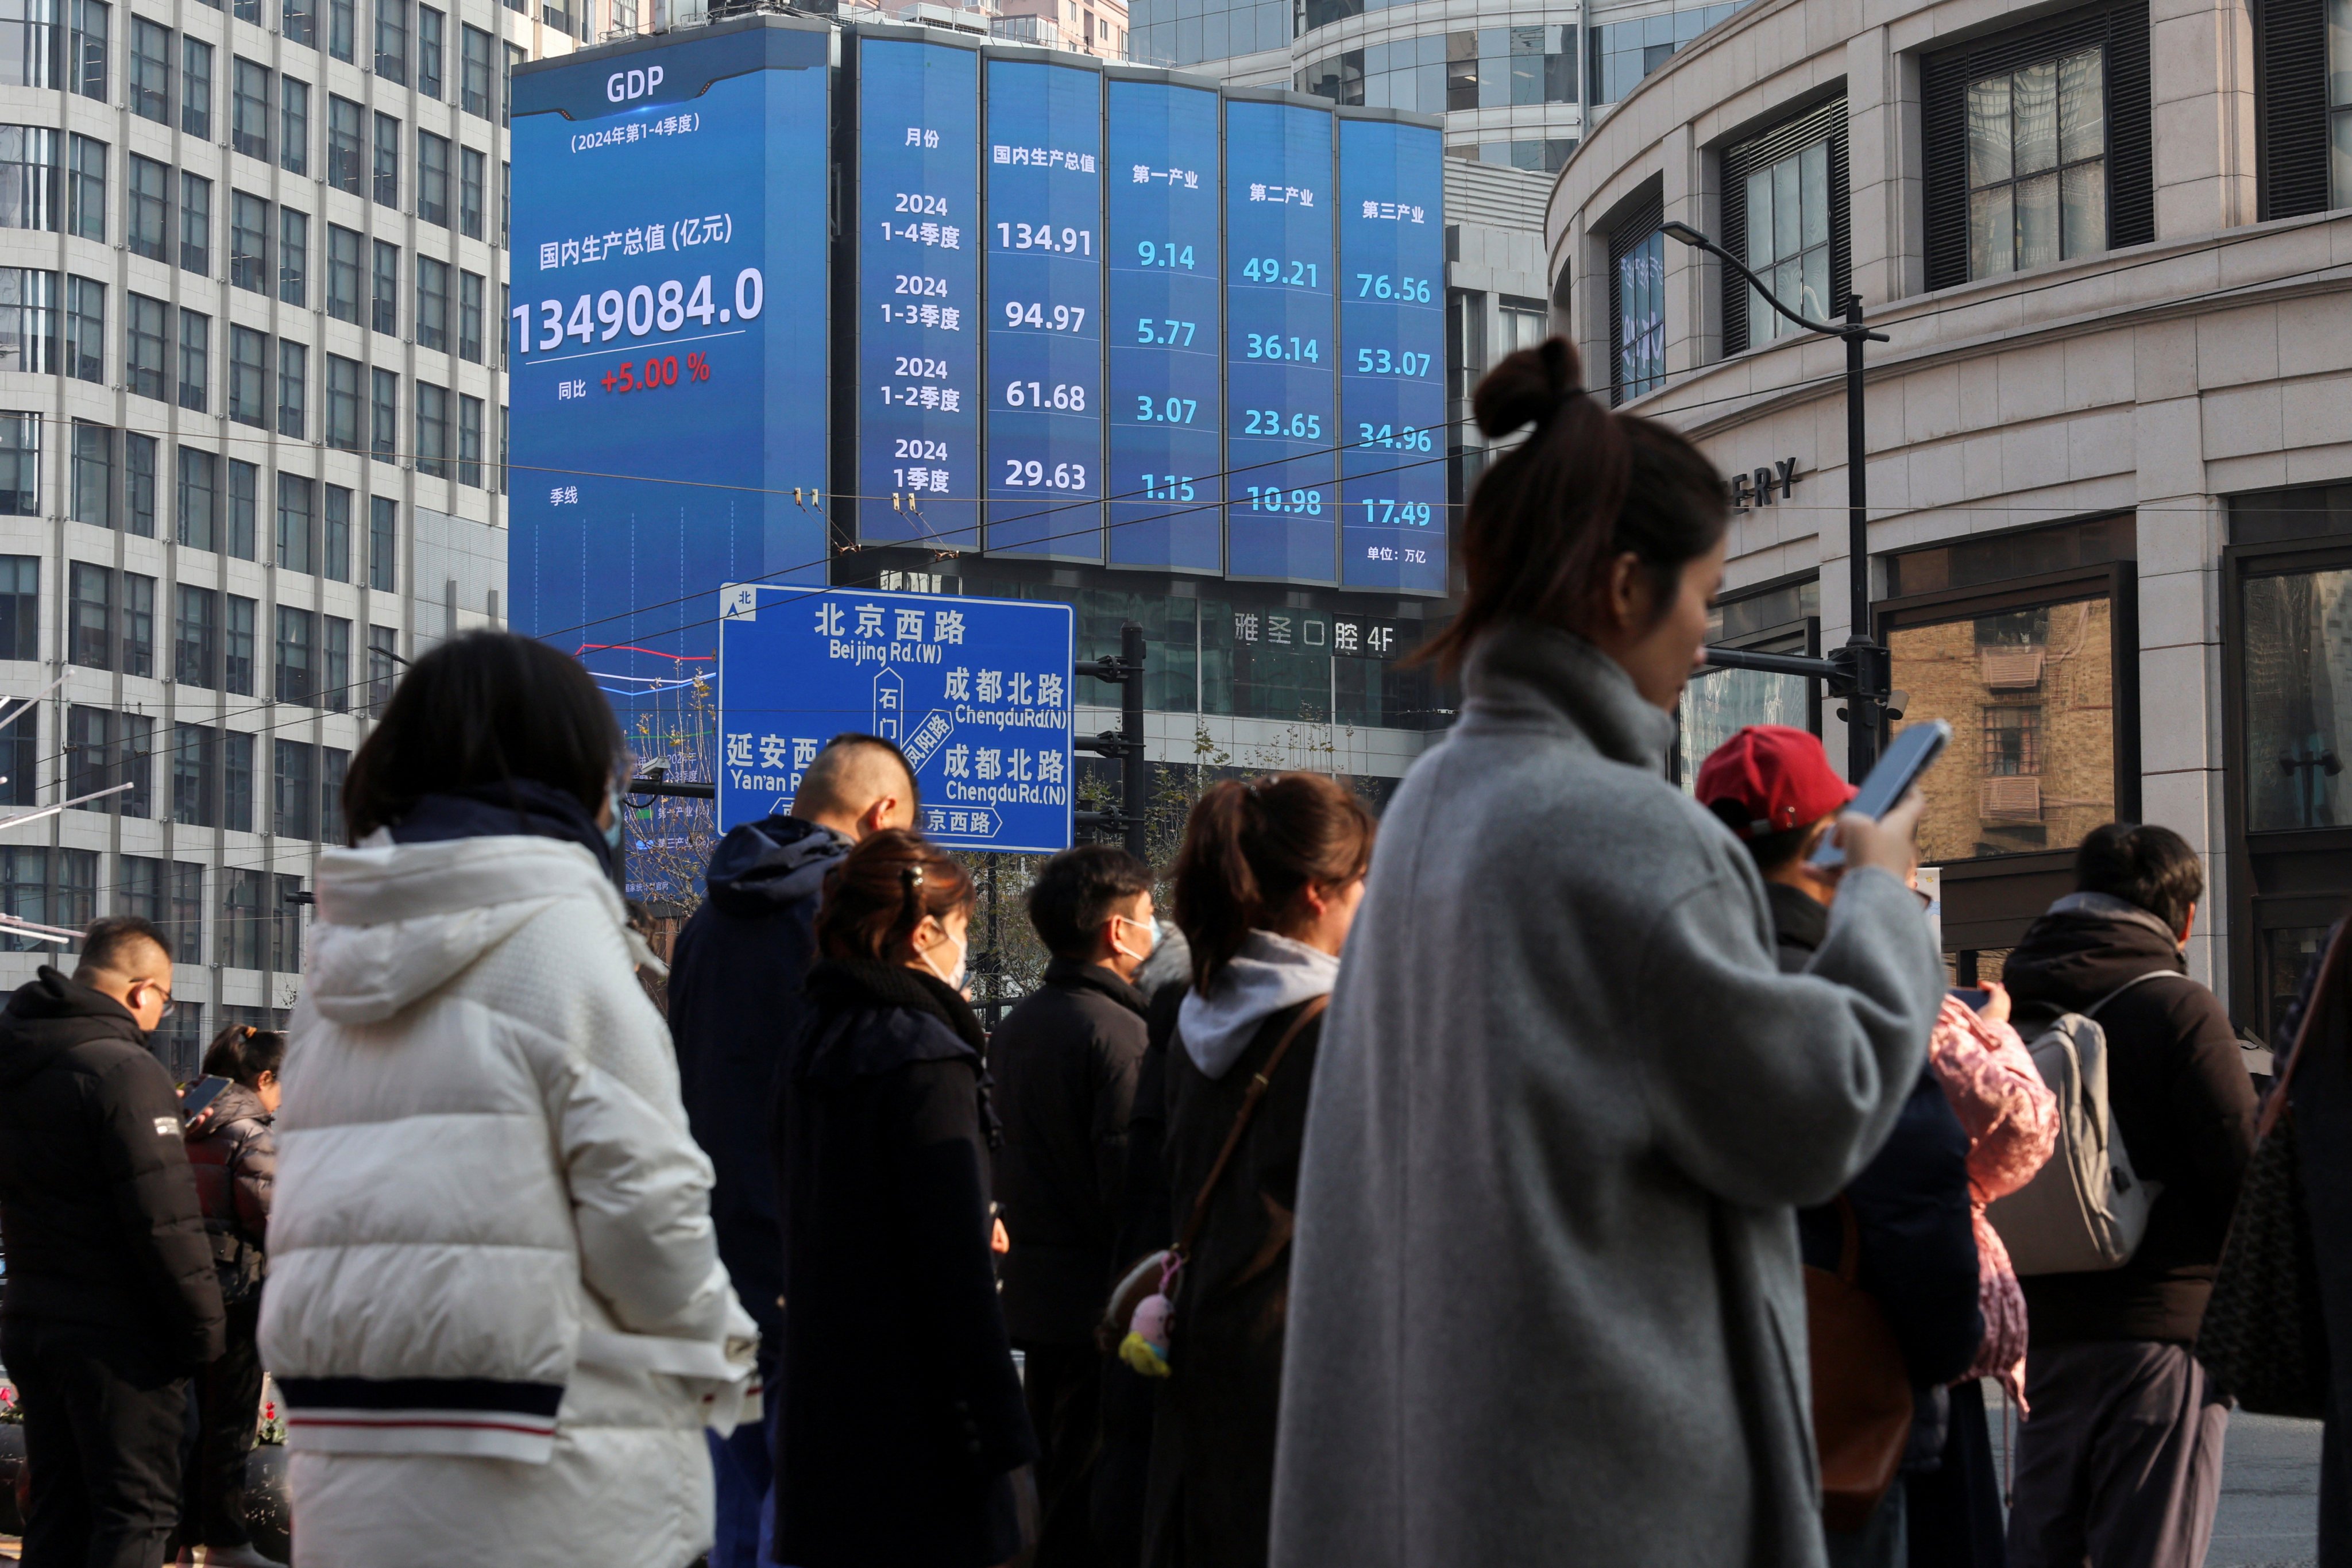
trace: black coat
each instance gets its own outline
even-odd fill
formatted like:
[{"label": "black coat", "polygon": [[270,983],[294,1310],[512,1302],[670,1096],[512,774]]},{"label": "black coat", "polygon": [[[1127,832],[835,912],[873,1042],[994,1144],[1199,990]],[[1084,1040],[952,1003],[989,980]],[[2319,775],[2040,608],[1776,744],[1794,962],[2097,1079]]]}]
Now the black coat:
[{"label": "black coat", "polygon": [[782,1278],[768,1125],[779,1060],[799,1025],[805,977],[814,955],[813,925],[824,874],[846,854],[850,843],[833,830],[795,818],[770,816],[732,828],[714,852],[706,879],[709,895],[678,935],[670,968],[667,1016],[679,1065],[681,1095],[692,1135],[713,1163],[712,1216],[721,1257],[740,1299],[761,1328],[764,1362],[781,1332]]},{"label": "black coat", "polygon": [[[1298,1170],[1321,1026],[1319,1016],[1299,1032],[1276,1073],[1210,1202],[1208,1216],[1181,1282],[1169,1350],[1171,1373],[1158,1401],[1147,1498],[1144,1561],[1150,1568],[1247,1568],[1265,1563]],[[1166,1171],[1171,1222],[1181,1232],[1251,1083],[1299,1010],[1296,1005],[1268,1016],[1234,1065],[1214,1080],[1201,1072],[1179,1035],[1168,1046]]]},{"label": "black coat", "polygon": [[2352,1164],[2344,1155],[2352,1146],[2352,971],[2340,978],[2316,1013],[2308,1010],[2320,963],[2316,961],[2306,968],[2296,1004],[2277,1036],[2278,1068],[2284,1071],[2289,1049],[2298,1050],[2290,1095],[2326,1339],[2328,1398],[2320,1486],[2319,1542],[2322,1568],[2342,1568],[2352,1560],[2352,1449],[2347,1449],[2347,1421],[2352,1419]]},{"label": "black coat", "polygon": [[5,1317],[105,1327],[142,1337],[176,1365],[192,1369],[223,1352],[224,1310],[173,1084],[130,1012],[113,1000],[44,965],[36,979],[16,989],[0,1016],[0,1240],[6,1256]]},{"label": "black coat", "polygon": [[891,965],[824,962],[811,970],[803,1022],[782,1066],[773,1126],[786,1304],[780,1369],[776,1537],[779,1560],[805,1568],[986,1568],[1010,1559],[1021,1544],[1009,1472],[1037,1457],[997,1297],[990,1250],[988,1112],[979,1023],[961,996],[930,976]]},{"label": "black coat", "polygon": [[[2108,1042],[2109,1101],[2115,1127],[2139,1178],[2162,1184],[2141,1243],[2123,1268],[2103,1272],[2032,1277],[2021,1281],[2029,1311],[2031,1345],[2122,1339],[2190,1343],[2196,1336],[2253,1140],[2257,1103],[2242,1049],[2223,1006],[2208,989],[2184,977],[2145,981],[2117,997],[2096,1016]],[[2160,920],[2150,914],[2068,910],[2039,917],[2004,963],[2003,978],[2016,1006],[2020,1032],[2031,1040],[2039,1019],[2090,1006],[2137,974],[2183,970],[2176,942]]]},{"label": "black coat", "polygon": [[1045,971],[1045,984],[1007,1015],[990,1040],[990,1068],[1004,1132],[995,1166],[995,1194],[1012,1244],[1001,1272],[1005,1321],[1015,1341],[1053,1345],[1090,1344],[1112,1280],[1131,1102],[1146,1043],[1145,1000],[1134,987],[1107,968],[1056,959]]}]

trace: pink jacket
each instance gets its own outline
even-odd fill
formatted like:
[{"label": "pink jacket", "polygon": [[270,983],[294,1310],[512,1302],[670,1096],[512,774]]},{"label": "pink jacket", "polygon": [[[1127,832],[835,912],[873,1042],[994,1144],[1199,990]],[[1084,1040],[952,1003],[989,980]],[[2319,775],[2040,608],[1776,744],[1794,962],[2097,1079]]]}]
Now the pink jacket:
[{"label": "pink jacket", "polygon": [[1967,1162],[1979,1267],[1979,1292],[1986,1337],[1968,1377],[1998,1376],[2022,1407],[2022,1366],[2027,1346],[2027,1307],[2005,1247],[1985,1215],[1988,1204],[2023,1186],[2051,1156],[2057,1131],[2056,1103],[2015,1029],[2007,1023],[1988,1021],[1957,998],[1946,997],[1930,1039],[1931,1068],[1971,1143]]}]

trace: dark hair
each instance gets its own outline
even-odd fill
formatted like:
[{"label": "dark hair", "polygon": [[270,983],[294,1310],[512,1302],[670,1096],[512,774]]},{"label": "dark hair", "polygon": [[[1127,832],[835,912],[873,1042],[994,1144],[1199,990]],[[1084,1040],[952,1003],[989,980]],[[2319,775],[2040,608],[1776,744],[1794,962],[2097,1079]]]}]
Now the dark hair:
[{"label": "dark hair", "polygon": [[861,760],[861,752],[885,755],[905,776],[909,808],[919,806],[919,791],[914,771],[898,746],[886,738],[859,732],[845,732],[830,739],[807,768],[792,805],[796,814],[803,805],[817,811],[862,811],[870,802],[853,800],[844,793],[844,783]]},{"label": "dark hair", "polygon": [[126,974],[130,957],[141,944],[152,943],[160,950],[167,964],[173,959],[171,942],[155,923],[134,915],[114,915],[97,920],[87,927],[81,940],[82,951],[74,974],[77,978],[94,970]]},{"label": "dark hair", "polygon": [[1090,843],[1062,851],[1048,860],[1029,890],[1026,901],[1028,916],[1042,942],[1056,958],[1090,959],[1097,930],[1114,911],[1113,907],[1150,890],[1152,881],[1150,868],[1118,846]]},{"label": "dark hair", "polygon": [[2078,848],[2075,866],[2077,889],[2117,897],[2159,917],[2177,934],[2182,932],[2206,886],[2201,864],[2195,851],[2179,833],[2161,826],[2110,823],[2090,831]]},{"label": "dark hair", "polygon": [[911,937],[926,914],[940,920],[974,903],[974,885],[962,866],[942,850],[910,831],[892,828],[867,836],[827,874],[814,933],[824,958],[889,961],[893,950]]},{"label": "dark hair", "polygon": [[1591,627],[1616,555],[1634,553],[1659,591],[1662,615],[1685,564],[1714,549],[1728,524],[1724,482],[1711,462],[1686,437],[1660,423],[1612,412],[1582,387],[1575,349],[1558,337],[1508,355],[1477,384],[1472,400],[1477,426],[1491,440],[1532,425],[1528,439],[1490,463],[1470,498],[1458,541],[1466,580],[1459,612],[1417,655],[1454,670],[1475,639],[1501,620],[1524,617],[1581,632]]},{"label": "dark hair", "polygon": [[230,1026],[216,1036],[207,1047],[201,1062],[204,1074],[229,1078],[251,1089],[263,1072],[280,1072],[287,1046],[285,1031],[257,1029],[248,1026]]},{"label": "dark hair", "polygon": [[1248,782],[1229,780],[1213,786],[1192,807],[1172,875],[1176,921],[1190,943],[1196,988],[1205,994],[1252,929],[1277,929],[1303,888],[1340,888],[1362,877],[1370,866],[1375,826],[1371,815],[1351,792],[1328,776],[1295,771]]},{"label": "dark hair", "polygon": [[1748,806],[1736,800],[1727,798],[1709,803],[1709,809],[1741,839],[1759,871],[1769,874],[1785,868],[1801,854],[1819,826],[1818,822],[1804,823],[1791,828],[1754,837],[1746,837],[1752,819]]},{"label": "dark hair", "polygon": [[621,734],[611,707],[580,661],[536,640],[504,631],[477,629],[443,643],[414,662],[402,678],[373,730],[351,761],[342,793],[350,843],[402,820],[425,794],[529,779],[575,799],[592,815],[603,806],[624,755]]}]

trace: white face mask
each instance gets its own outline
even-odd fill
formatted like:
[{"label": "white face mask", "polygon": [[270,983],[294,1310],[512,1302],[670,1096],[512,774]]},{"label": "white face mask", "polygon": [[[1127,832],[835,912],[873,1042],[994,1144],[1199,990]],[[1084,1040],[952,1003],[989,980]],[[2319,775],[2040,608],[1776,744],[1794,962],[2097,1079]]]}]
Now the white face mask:
[{"label": "white face mask", "polygon": [[1131,950],[1120,944],[1115,935],[1112,940],[1113,952],[1118,955],[1135,960],[1139,963],[1146,962],[1157,947],[1157,931],[1155,924],[1113,914],[1112,919],[1120,925],[1135,926],[1143,930],[1146,938],[1139,952]]},{"label": "white face mask", "polygon": [[932,963],[929,948],[922,951],[918,954],[926,968],[952,989],[960,991],[964,987],[967,973],[967,943],[952,937],[942,924],[940,929],[944,940],[957,947],[958,956],[951,973],[943,973]]}]

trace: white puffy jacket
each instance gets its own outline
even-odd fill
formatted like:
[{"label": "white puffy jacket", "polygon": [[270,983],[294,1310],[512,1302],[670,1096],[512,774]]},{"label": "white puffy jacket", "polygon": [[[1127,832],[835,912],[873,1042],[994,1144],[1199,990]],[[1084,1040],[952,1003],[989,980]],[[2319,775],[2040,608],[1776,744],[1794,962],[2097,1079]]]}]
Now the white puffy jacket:
[{"label": "white puffy jacket", "polygon": [[413,1568],[416,1563],[520,1563],[679,1568],[711,1540],[711,1480],[702,1426],[731,1427],[741,1410],[754,1331],[719,1263],[708,1206],[712,1167],[688,1134],[667,1028],[635,982],[624,906],[585,848],[547,838],[504,836],[394,847],[381,835],[367,847],[322,854],[303,998],[294,1016],[276,1129],[280,1160],[259,1344],[285,1399],[295,1529],[304,1568]]}]

